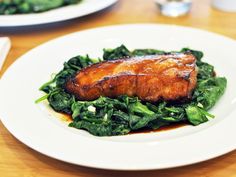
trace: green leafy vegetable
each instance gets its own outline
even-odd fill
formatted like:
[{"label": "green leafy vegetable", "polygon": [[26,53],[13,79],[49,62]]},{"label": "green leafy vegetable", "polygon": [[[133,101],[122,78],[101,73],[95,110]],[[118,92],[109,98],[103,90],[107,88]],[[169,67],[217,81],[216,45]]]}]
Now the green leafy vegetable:
[{"label": "green leafy vegetable", "polygon": [[226,88],[227,82],[226,78],[222,77],[212,77],[205,80],[199,80],[198,83],[197,87],[193,95],[193,96],[197,102],[200,102],[203,106],[205,110],[208,110],[213,107],[218,100],[223,94]]},{"label": "green leafy vegetable", "polygon": [[73,96],[67,93],[62,90],[55,90],[53,91],[49,94],[47,98],[49,102],[51,107],[56,111],[65,113],[69,114],[73,113],[71,111],[71,106],[74,102],[74,100],[75,100]]},{"label": "green leafy vegetable", "polygon": [[208,120],[205,114],[201,112],[201,109],[200,108],[196,106],[191,106],[191,105],[187,107],[186,110],[187,116],[189,121],[194,125],[198,125],[207,121],[208,121]]},{"label": "green leafy vegetable", "polygon": [[0,1],[0,14],[7,14],[5,15],[14,14],[19,14],[32,13],[36,13],[46,11],[57,8],[63,6],[79,3],[82,0],[4,0]]},{"label": "green leafy vegetable", "polygon": [[[206,111],[214,106],[223,94],[226,88],[227,82],[226,78],[222,77],[216,77],[215,74],[214,67],[208,63],[202,62],[203,52],[185,48],[184,48],[179,52],[185,52],[193,54],[198,59],[196,63],[198,67],[197,86],[193,93],[192,100],[184,103],[170,103],[162,101],[157,103],[142,102],[142,101],[135,97],[121,96],[115,99],[103,97],[93,101],[80,101],[75,99],[75,97],[65,92],[63,86],[68,79],[72,77],[83,68],[94,63],[101,61],[100,59],[92,59],[88,56],[77,56],[64,63],[64,68],[59,73],[54,76],[52,80],[44,84],[40,89],[46,93],[46,95],[36,101],[37,102],[47,99],[50,105],[55,111],[70,114],[74,120],[68,126],[86,130],[92,134],[98,136],[105,136],[124,135],[140,129],[157,129],[164,126],[179,122],[185,122],[194,125],[198,125],[207,121],[215,117]],[[169,53],[161,50],[151,49],[135,49],[134,51],[130,51],[123,45],[122,45],[114,49],[104,49],[103,60],[114,60],[125,57],[148,55],[162,54]]]},{"label": "green leafy vegetable", "polygon": [[113,60],[118,59],[124,57],[128,57],[132,56],[131,52],[123,45],[121,45],[121,46],[114,49],[104,49],[103,59],[106,60]]},{"label": "green leafy vegetable", "polygon": [[108,98],[104,97],[100,97],[99,99],[92,101],[78,101],[73,103],[71,108],[73,112],[72,116],[74,120],[69,126],[73,127],[87,130],[92,134],[99,136],[106,136],[119,135],[126,134],[130,132],[129,121],[130,116],[126,113],[128,109],[128,105],[121,100],[126,99],[122,97],[119,99],[115,99],[115,100]]},{"label": "green leafy vegetable", "polygon": [[182,48],[180,52],[189,52],[195,56],[198,62],[199,61],[200,62],[204,55],[203,52],[195,50],[194,50],[187,48],[183,48],[183,50]]},{"label": "green leafy vegetable", "polygon": [[142,104],[138,99],[136,102],[129,105],[128,108],[130,119],[129,124],[132,130],[136,130],[144,127],[151,121],[156,119],[157,116],[156,115],[154,111],[149,110],[147,106]]},{"label": "green leafy vegetable", "polygon": [[190,105],[186,108],[186,113],[189,121],[194,125],[198,125],[207,121],[208,121],[208,117],[214,118],[214,116],[213,116],[201,108],[197,107],[199,106],[194,106]]},{"label": "green leafy vegetable", "polygon": [[165,51],[153,49],[135,49],[132,53],[133,56],[137,56],[152,55],[161,54],[165,54]]}]

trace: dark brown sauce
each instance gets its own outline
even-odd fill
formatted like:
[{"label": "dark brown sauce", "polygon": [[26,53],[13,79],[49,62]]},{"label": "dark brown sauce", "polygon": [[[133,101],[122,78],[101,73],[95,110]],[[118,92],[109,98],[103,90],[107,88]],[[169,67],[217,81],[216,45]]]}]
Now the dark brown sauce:
[{"label": "dark brown sauce", "polygon": [[[130,132],[129,134],[145,133],[159,132],[171,130],[186,126],[187,125],[189,124],[182,122],[180,123],[174,123],[170,125],[164,126],[160,128],[155,130],[149,129],[142,129],[135,131]],[[73,121],[72,116],[68,114],[62,113],[61,112],[62,116],[62,120],[67,122],[69,123]]]}]

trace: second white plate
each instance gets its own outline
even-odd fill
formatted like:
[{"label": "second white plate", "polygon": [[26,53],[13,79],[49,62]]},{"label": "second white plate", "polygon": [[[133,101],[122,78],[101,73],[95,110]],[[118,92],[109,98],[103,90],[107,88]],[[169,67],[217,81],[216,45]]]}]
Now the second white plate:
[{"label": "second white plate", "polygon": [[36,25],[49,23],[62,21],[80,17],[102,10],[110,6],[116,2],[118,1],[116,0],[84,0],[80,3],[75,5],[72,5],[55,9],[40,13],[30,14],[4,15],[0,15],[0,27],[6,27],[21,26]]}]

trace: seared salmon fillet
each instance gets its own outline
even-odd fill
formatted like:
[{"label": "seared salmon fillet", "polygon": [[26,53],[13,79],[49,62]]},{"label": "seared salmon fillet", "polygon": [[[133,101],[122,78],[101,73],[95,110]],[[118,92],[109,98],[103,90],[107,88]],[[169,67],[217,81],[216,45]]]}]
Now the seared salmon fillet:
[{"label": "seared salmon fillet", "polygon": [[136,96],[143,101],[155,102],[160,100],[171,101],[182,99],[190,98],[192,92],[196,86],[197,80],[197,74],[196,59],[192,54],[186,53],[168,53],[170,54],[136,57],[105,61],[88,66],[80,71],[72,78],[67,81],[65,85],[65,90],[69,93],[73,94],[78,100],[93,100],[103,96],[114,98],[120,95]]}]

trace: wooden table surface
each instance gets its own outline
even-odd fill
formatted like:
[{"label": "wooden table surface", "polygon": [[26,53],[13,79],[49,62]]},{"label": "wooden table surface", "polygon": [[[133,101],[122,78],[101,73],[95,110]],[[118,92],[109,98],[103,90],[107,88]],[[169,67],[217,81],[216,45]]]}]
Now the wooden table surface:
[{"label": "wooden table surface", "polygon": [[[102,26],[118,24],[137,23],[156,23],[175,24],[194,27],[216,32],[230,37],[236,39],[236,13],[227,13],[211,8],[209,0],[194,0],[192,9],[189,15],[177,18],[169,18],[160,15],[157,8],[152,0],[120,0],[117,4],[103,11],[83,18],[71,20],[66,22],[40,26],[24,28],[0,28],[0,36],[9,36],[12,41],[12,48],[0,74],[0,77],[14,61],[20,56],[32,48],[49,40],[69,33],[86,29]],[[128,172],[112,171],[94,169],[73,165],[49,158],[29,148],[17,140],[8,132],[0,122],[0,177],[50,177],[54,176],[61,177],[71,176],[100,177],[112,176],[117,177],[121,176],[124,177],[137,176],[135,177],[174,176],[199,177],[219,176],[236,177],[236,151],[232,152],[220,157],[204,162],[193,165],[171,169],[151,171]]]}]

